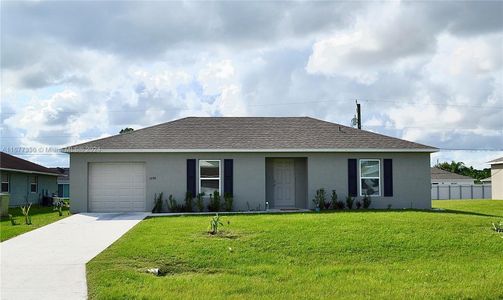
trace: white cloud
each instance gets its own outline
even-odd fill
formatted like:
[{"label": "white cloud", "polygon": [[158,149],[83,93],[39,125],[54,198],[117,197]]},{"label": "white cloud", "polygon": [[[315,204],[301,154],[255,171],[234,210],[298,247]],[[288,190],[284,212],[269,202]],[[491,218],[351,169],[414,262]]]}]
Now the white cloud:
[{"label": "white cloud", "polygon": [[[354,99],[363,100],[363,128],[444,148],[500,148],[503,131],[503,110],[495,108],[503,106],[503,53],[503,18],[500,3],[456,3],[390,2],[386,3],[352,2],[240,3],[145,3],[133,2],[115,3],[83,2],[69,6],[47,2],[28,4],[11,2],[5,5],[2,23],[2,145],[67,145],[116,133],[125,126],[139,128],[187,116],[277,116],[308,115],[347,125],[354,114]],[[477,153],[444,152],[442,157],[463,160],[463,155],[475,162]],[[108,13],[110,6],[117,15]],[[89,24],[90,15],[95,22]]]}]

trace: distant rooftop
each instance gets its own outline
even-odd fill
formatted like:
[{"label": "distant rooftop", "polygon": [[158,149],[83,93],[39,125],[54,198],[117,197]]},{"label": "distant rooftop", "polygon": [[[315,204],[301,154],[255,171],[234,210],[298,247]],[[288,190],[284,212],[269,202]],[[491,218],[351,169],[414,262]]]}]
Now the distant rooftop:
[{"label": "distant rooftop", "polygon": [[20,158],[6,153],[4,152],[0,152],[0,169],[10,171],[15,171],[27,173],[35,173],[51,175],[59,175],[50,169],[32,162]]},{"label": "distant rooftop", "polygon": [[471,177],[458,174],[447,171],[436,167],[432,167],[431,170],[431,179],[438,179],[436,180],[445,179],[456,179],[454,180],[461,179],[469,179],[473,180],[473,178]]}]

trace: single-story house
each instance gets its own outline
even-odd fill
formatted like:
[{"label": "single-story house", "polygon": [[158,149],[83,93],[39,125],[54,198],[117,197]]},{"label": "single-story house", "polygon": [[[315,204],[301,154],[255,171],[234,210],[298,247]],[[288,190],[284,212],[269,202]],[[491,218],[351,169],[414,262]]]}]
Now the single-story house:
[{"label": "single-story house", "polygon": [[348,195],[361,199],[365,193],[372,195],[372,208],[414,208],[431,209],[430,180],[430,153],[439,150],[433,147],[308,117],[189,117],[142,129],[64,148],[70,155],[72,211],[78,212],[149,211],[153,208],[155,195],[161,192],[166,196],[172,194],[180,203],[188,190],[193,196],[203,191],[207,195],[217,191],[222,195],[229,192],[234,197],[234,210],[264,209],[267,201],[269,209],[314,208],[313,200],[316,190],[323,188],[329,193],[335,189],[341,201]]},{"label": "single-story house", "polygon": [[441,169],[437,167],[431,167],[431,181],[432,185],[473,185],[476,181],[471,177],[458,174]]},{"label": "single-story house", "polygon": [[503,157],[502,157],[489,161],[489,163],[491,166],[491,174],[492,194],[492,199],[503,200]]},{"label": "single-story house", "polygon": [[16,206],[23,205],[27,202],[34,204],[40,203],[44,194],[50,196],[57,192],[57,178],[58,174],[43,166],[34,163],[11,155],[0,151],[1,188],[1,192],[10,194],[9,206]]},{"label": "single-story house", "polygon": [[57,178],[58,190],[57,196],[60,198],[69,198],[70,184],[70,177],[69,168],[65,167],[57,167],[55,168],[49,168],[53,171],[59,174]]}]

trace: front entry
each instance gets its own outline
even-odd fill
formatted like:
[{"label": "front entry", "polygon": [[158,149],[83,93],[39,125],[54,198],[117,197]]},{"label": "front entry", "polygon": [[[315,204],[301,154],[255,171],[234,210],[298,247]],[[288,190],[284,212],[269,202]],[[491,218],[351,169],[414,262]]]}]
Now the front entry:
[{"label": "front entry", "polygon": [[274,206],[280,208],[291,208],[295,207],[295,167],[293,159],[273,159],[273,184]]}]

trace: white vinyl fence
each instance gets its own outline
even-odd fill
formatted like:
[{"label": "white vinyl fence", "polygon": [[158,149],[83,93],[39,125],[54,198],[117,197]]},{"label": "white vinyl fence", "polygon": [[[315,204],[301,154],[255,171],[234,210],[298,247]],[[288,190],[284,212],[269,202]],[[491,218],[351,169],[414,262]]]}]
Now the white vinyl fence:
[{"label": "white vinyl fence", "polygon": [[432,185],[431,190],[431,196],[432,200],[437,200],[460,199],[491,199],[491,185],[483,184],[476,184],[472,185]]}]

